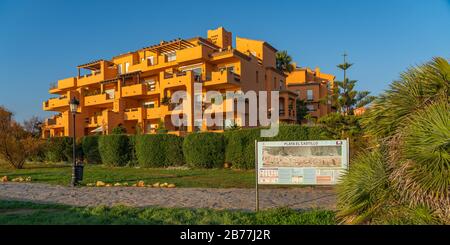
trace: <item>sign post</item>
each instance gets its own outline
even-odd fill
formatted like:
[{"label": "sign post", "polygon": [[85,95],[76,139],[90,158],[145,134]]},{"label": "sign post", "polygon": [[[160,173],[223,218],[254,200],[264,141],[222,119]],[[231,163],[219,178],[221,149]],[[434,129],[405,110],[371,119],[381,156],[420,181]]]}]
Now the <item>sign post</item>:
[{"label": "sign post", "polygon": [[256,179],[255,192],[256,202],[255,211],[258,212],[259,210],[259,193],[258,184],[259,180],[258,171],[259,173],[258,166],[258,142],[259,141],[255,140],[255,173]]},{"label": "sign post", "polygon": [[334,185],[338,184],[342,175],[348,170],[349,164],[349,141],[348,140],[328,140],[306,141],[275,141],[259,142],[255,140],[255,145],[256,203],[255,211],[259,211],[259,185]]}]

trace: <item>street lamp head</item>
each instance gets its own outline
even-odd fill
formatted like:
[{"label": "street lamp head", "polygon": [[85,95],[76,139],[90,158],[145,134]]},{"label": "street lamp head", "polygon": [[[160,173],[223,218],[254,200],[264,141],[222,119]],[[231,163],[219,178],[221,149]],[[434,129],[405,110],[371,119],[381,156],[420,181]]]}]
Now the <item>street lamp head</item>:
[{"label": "street lamp head", "polygon": [[70,107],[70,111],[73,113],[76,113],[79,105],[79,100],[75,97],[73,97],[70,101],[69,103]]}]

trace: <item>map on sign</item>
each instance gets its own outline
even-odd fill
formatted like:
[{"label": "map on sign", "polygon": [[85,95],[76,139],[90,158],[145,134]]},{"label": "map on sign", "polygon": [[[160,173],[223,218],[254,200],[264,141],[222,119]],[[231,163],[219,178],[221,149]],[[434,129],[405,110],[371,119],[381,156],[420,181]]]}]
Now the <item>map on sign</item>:
[{"label": "map on sign", "polygon": [[345,140],[327,140],[325,141],[285,141],[263,142],[258,142],[257,149],[258,184],[278,184],[319,185],[333,185],[338,183],[342,174],[346,172],[348,168],[348,142]]}]

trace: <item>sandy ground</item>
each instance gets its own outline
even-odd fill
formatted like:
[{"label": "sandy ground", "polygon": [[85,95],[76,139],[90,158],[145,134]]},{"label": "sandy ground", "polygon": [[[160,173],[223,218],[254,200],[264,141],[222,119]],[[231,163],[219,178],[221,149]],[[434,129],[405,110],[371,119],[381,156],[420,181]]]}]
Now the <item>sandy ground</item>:
[{"label": "sandy ground", "polygon": [[[201,208],[226,209],[253,210],[255,205],[255,189],[243,189],[189,188],[149,188],[127,187],[81,187],[75,188],[36,183],[0,183],[0,200],[14,200],[31,201],[43,203],[54,203],[71,205],[75,206],[122,205],[141,207],[147,206]],[[328,187],[301,187],[303,188],[285,189],[260,189],[260,208],[264,209],[278,207],[288,207],[298,209],[318,208],[331,209],[335,209],[336,201],[335,189]]]}]

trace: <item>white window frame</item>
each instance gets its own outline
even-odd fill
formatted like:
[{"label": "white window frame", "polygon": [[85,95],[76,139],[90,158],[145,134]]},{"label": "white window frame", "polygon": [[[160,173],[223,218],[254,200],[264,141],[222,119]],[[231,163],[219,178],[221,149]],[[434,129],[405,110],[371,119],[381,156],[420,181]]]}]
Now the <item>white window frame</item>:
[{"label": "white window frame", "polygon": [[307,100],[312,101],[310,100],[314,100],[314,93],[312,89],[308,89],[307,92]]}]

